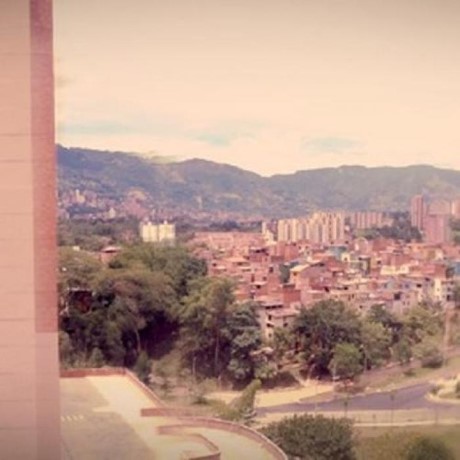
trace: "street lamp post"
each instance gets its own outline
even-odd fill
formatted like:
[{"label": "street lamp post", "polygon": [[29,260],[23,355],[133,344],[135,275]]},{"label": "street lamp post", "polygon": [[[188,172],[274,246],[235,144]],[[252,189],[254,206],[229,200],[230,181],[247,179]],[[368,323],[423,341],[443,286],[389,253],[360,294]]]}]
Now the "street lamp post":
[{"label": "street lamp post", "polygon": [[394,416],[394,405],[396,394],[396,392],[393,388],[390,392],[391,406],[391,426],[393,426]]}]

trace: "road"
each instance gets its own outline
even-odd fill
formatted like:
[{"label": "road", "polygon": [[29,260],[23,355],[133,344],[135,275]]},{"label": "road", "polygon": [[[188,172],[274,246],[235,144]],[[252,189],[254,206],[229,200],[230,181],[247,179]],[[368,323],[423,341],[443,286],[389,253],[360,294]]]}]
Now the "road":
[{"label": "road", "polygon": [[[445,416],[460,416],[460,404],[439,403],[429,400],[426,397],[433,385],[429,383],[421,383],[409,386],[393,391],[375,392],[348,398],[347,411],[384,411],[393,410],[431,409],[439,411],[439,413]],[[312,411],[325,412],[329,411],[333,412],[344,411],[345,397],[340,395],[330,400],[316,403],[309,401],[292,403],[258,409],[257,414],[262,415],[272,413],[285,413],[314,412]]]}]

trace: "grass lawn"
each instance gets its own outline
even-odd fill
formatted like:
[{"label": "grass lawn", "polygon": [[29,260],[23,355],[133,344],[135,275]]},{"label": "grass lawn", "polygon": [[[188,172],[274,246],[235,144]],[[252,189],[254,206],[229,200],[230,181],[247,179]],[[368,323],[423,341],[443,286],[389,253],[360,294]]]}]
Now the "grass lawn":
[{"label": "grass lawn", "polygon": [[388,386],[392,387],[409,384],[413,381],[417,381],[419,379],[437,379],[447,372],[452,371],[452,373],[459,372],[460,370],[460,356],[454,356],[456,357],[449,358],[443,367],[433,369],[420,367],[416,368],[412,368],[410,372],[402,373],[398,375],[393,375],[384,380],[377,381],[370,385],[372,387],[378,387],[382,389]]},{"label": "grass lawn", "polygon": [[[406,441],[418,435],[425,435],[434,436],[443,441],[455,454],[455,458],[460,460],[460,425],[448,426],[443,426],[438,425],[434,426],[405,427],[391,428],[386,428],[376,427],[368,428],[356,427],[355,431],[358,441],[358,460],[370,459],[369,460],[385,459],[385,456],[379,456],[379,451],[383,452],[387,450],[390,460],[398,460],[403,457],[398,457],[398,444],[402,444]],[[384,435],[389,435],[388,439]]]}]

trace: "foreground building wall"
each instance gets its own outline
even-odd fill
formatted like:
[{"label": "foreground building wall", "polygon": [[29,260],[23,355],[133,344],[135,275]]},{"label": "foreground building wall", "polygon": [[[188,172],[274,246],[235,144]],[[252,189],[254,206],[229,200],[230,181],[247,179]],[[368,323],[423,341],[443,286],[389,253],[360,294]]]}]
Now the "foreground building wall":
[{"label": "foreground building wall", "polygon": [[53,459],[60,457],[59,434],[59,389],[57,349],[55,195],[55,167],[52,56],[52,0],[0,0],[0,253],[0,458]]}]

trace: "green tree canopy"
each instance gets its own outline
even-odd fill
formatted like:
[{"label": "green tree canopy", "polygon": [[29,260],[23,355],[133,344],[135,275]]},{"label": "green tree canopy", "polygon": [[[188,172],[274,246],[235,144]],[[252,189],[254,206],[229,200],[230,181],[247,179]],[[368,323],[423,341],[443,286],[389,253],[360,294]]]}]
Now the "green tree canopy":
[{"label": "green tree canopy", "polygon": [[59,292],[63,295],[69,290],[75,288],[90,289],[95,278],[102,269],[102,265],[95,255],[83,250],[77,250],[67,247],[61,247],[59,250],[59,269],[58,286]]},{"label": "green tree canopy", "polygon": [[407,338],[404,337],[396,343],[393,347],[394,355],[401,365],[409,365],[413,355],[411,345]]},{"label": "green tree canopy", "polygon": [[256,372],[257,361],[252,353],[260,348],[262,342],[260,326],[257,320],[254,306],[249,302],[237,307],[229,316],[228,321],[228,329],[231,342],[230,349],[230,360],[227,369],[234,380],[245,381],[254,377]]},{"label": "green tree canopy", "polygon": [[320,374],[329,373],[329,365],[333,355],[334,347],[339,343],[345,342],[359,346],[360,344],[361,329],[360,320],[357,314],[341,302],[326,300],[318,303],[309,309],[302,309],[295,321],[293,328],[295,334],[299,342],[307,363],[315,369]]},{"label": "green tree canopy", "polygon": [[429,367],[433,368],[440,367],[443,362],[443,356],[441,351],[438,346],[434,341],[429,339],[425,339],[425,340],[417,344],[414,348],[414,356],[420,360],[423,367]]},{"label": "green tree canopy", "polygon": [[123,251],[110,263],[110,267],[115,269],[126,268],[143,268],[151,272],[161,272],[170,277],[172,285],[179,298],[181,298],[189,294],[190,283],[196,279],[205,276],[207,269],[205,261],[193,257],[185,247],[181,246],[168,246],[142,243],[133,245],[128,247]]},{"label": "green tree canopy", "polygon": [[277,422],[271,423],[261,431],[288,455],[289,459],[316,460],[355,460],[353,437],[353,431],[351,423],[345,419],[336,419],[326,418],[322,416],[312,416],[306,413],[305,415],[289,417]]},{"label": "green tree canopy", "polygon": [[361,336],[362,350],[364,358],[364,369],[379,366],[390,357],[391,332],[380,323],[374,322],[366,319],[362,322],[361,329]]},{"label": "green tree canopy", "polygon": [[429,436],[421,436],[414,440],[408,450],[406,458],[408,460],[455,460],[455,457],[452,451],[446,446],[444,442],[437,438]]},{"label": "green tree canopy", "polygon": [[403,333],[410,341],[413,344],[419,343],[428,337],[433,337],[441,331],[442,327],[442,320],[439,314],[427,305],[419,305],[412,308],[403,315]]},{"label": "green tree canopy", "polygon": [[217,377],[223,371],[229,361],[231,336],[228,325],[229,318],[236,309],[232,282],[223,278],[206,278],[194,284],[191,294],[185,299],[185,303],[180,315],[182,326],[181,332],[182,338],[182,348],[187,359],[192,361],[192,368],[198,368]]},{"label": "green tree canopy", "polygon": [[165,247],[137,244],[126,248],[104,269],[98,261],[82,251],[62,250],[61,266],[70,268],[62,271],[62,284],[83,286],[92,292],[91,307],[86,311],[71,306],[60,318],[61,329],[69,335],[70,343],[64,348],[72,351],[78,361],[89,359],[93,349],[99,349],[108,364],[132,366],[137,362],[141,351],[151,352],[161,343],[175,340],[179,327],[179,315],[184,298],[192,284],[203,278],[207,268],[203,262],[193,257],[185,248]]},{"label": "green tree canopy", "polygon": [[362,363],[361,365],[362,356],[358,348],[354,344],[346,343],[338,343],[333,350],[333,357],[329,365],[329,370],[333,377],[337,377],[340,379],[353,379],[362,372],[363,368]]}]

